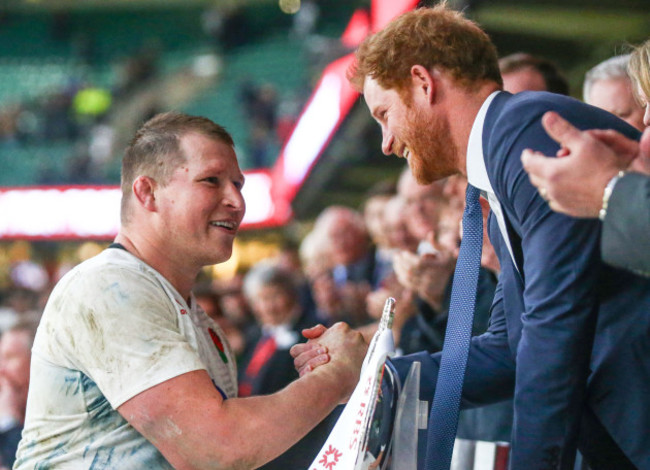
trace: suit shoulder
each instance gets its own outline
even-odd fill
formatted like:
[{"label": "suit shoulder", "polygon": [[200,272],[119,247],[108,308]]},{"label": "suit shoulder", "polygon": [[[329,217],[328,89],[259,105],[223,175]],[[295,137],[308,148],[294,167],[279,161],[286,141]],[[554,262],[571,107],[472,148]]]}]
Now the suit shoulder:
[{"label": "suit shoulder", "polygon": [[539,119],[546,112],[552,110],[565,114],[577,115],[585,112],[587,105],[570,97],[546,92],[523,92],[515,95],[511,95],[502,102],[501,106],[496,106],[488,111],[488,120],[491,116],[489,115],[494,111],[494,122],[501,125],[508,124],[521,127],[525,126],[528,122]]},{"label": "suit shoulder", "polygon": [[[551,111],[557,112],[579,129],[614,129],[632,138],[639,139],[640,133],[634,128],[615,116],[599,108],[587,104],[571,97],[547,92],[536,92],[528,91],[509,96],[509,99],[504,99],[501,107],[495,107],[494,121],[496,133],[500,129],[524,128],[532,123],[540,120],[544,113]],[[491,108],[487,114],[490,115]]]}]

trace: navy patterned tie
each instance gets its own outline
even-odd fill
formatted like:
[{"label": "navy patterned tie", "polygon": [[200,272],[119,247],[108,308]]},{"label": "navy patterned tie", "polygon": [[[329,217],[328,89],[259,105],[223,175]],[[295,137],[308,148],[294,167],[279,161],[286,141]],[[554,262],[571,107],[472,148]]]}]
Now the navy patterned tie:
[{"label": "navy patterned tie", "polygon": [[448,321],[435,393],[429,418],[427,442],[427,455],[425,465],[425,470],[449,470],[458,423],[458,415],[472,329],[482,246],[483,230],[482,210],[479,201],[480,190],[468,184],[466,192],[466,205],[463,217],[463,236],[454,275]]}]

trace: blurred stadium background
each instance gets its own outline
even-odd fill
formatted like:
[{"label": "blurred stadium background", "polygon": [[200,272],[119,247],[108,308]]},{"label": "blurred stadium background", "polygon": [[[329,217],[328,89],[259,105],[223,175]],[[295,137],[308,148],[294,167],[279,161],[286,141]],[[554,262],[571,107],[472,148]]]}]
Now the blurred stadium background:
[{"label": "blurred stadium background", "polygon": [[[208,117],[224,125],[234,136],[242,168],[268,176],[329,64],[351,52],[375,2],[369,0],[41,0],[1,0],[0,5],[0,190],[56,185],[113,186],[119,184],[119,168],[122,149],[139,124],[156,112],[172,109]],[[524,50],[554,60],[570,79],[572,96],[580,98],[583,73],[596,63],[646,39],[650,30],[649,0],[449,0],[454,7],[462,8],[489,32],[502,55]],[[315,216],[327,205],[342,204],[358,208],[366,191],[377,182],[396,177],[404,161],[381,156],[379,131],[360,100],[355,99],[349,112],[345,112],[332,138],[327,140],[291,196],[286,214],[268,223],[252,224],[239,237],[236,259],[228,270],[242,269],[257,258],[273,250],[286,239],[299,240]],[[29,209],[5,211],[0,203],[0,290],[8,285],[11,267],[17,262],[31,259],[47,265],[76,262],[96,252],[109,241],[99,235],[49,236],[35,232],[16,234],[7,229],[19,219],[36,218]],[[97,208],[97,217],[110,217]]]}]

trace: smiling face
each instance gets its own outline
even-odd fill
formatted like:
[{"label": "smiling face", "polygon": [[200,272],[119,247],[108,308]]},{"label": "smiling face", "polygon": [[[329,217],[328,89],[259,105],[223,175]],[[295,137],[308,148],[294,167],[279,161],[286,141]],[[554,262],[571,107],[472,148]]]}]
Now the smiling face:
[{"label": "smiling face", "polygon": [[[458,171],[456,163],[458,156],[457,148],[450,138],[450,126],[447,118],[443,113],[434,111],[435,104],[427,105],[425,99],[414,99],[407,105],[400,94],[395,89],[385,89],[374,79],[367,77],[364,84],[364,96],[373,118],[380,124],[382,132],[382,152],[387,155],[394,154],[399,157],[406,158],[416,180],[421,184],[427,184],[455,173]],[[420,93],[420,89],[412,88],[411,93]]]},{"label": "smiling face", "polygon": [[244,178],[239,168],[234,150],[230,145],[198,133],[188,133],[181,138],[180,147],[186,161],[176,168],[167,184],[157,188],[155,197],[160,219],[160,230],[166,241],[165,250],[187,263],[199,267],[226,261],[231,255],[233,241],[245,212],[245,204],[241,191],[244,182]]}]

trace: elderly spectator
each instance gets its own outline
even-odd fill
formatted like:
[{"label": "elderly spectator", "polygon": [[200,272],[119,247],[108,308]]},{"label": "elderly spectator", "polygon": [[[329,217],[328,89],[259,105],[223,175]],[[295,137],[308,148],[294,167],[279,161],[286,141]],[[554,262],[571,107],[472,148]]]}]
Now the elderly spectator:
[{"label": "elderly spectator", "polygon": [[318,316],[323,319],[325,324],[329,326],[339,321],[350,321],[344,308],[342,297],[339,292],[339,288],[334,281],[332,273],[332,264],[326,244],[326,235],[318,231],[312,230],[302,240],[299,251],[304,271],[308,280],[315,305],[315,310]]},{"label": "elderly spectator", "polygon": [[343,309],[349,316],[349,320],[355,327],[370,322],[365,313],[365,297],[374,288],[378,287],[381,281],[380,273],[376,269],[375,249],[370,240],[360,213],[350,208],[342,206],[330,206],[319,215],[313,229],[324,244],[329,261],[334,282],[339,289],[339,294],[342,299]]},{"label": "elderly spectator", "polygon": [[314,230],[321,231],[325,235],[334,266],[333,271],[335,279],[338,283],[342,284],[348,281],[373,283],[374,260],[369,236],[361,215],[356,211],[350,208],[342,206],[331,206],[323,211],[316,220]]},{"label": "elderly spectator", "polygon": [[637,98],[627,69],[630,59],[630,54],[612,57],[598,64],[586,73],[583,88],[583,96],[585,102],[614,114],[642,132],[645,127],[643,120],[644,110]]}]

